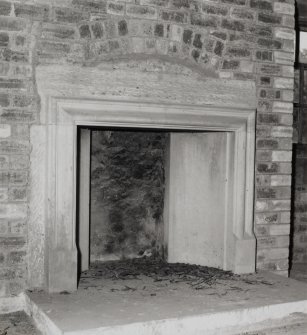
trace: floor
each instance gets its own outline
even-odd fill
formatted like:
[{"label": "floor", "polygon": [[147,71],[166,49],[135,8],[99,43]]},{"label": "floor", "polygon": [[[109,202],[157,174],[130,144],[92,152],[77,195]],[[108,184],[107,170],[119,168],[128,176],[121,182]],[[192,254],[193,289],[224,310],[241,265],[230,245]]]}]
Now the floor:
[{"label": "floor", "polygon": [[[139,260],[140,264],[134,263],[129,265],[127,261],[115,265],[111,262],[107,264],[95,264],[91,269],[82,275],[78,291],[71,294],[67,292],[49,295],[44,292],[28,292],[28,296],[33,304],[65,334],[81,334],[86,330],[94,330],[85,334],[108,334],[111,328],[110,334],[157,334],[173,334],[191,334],[201,334],[200,330],[205,326],[210,329],[210,334],[223,334],[212,330],[221,324],[231,327],[231,334],[283,334],[282,330],[291,334],[289,327],[293,330],[293,334],[307,334],[306,324],[306,316],[302,314],[295,314],[291,316],[291,322],[286,318],[293,312],[302,312],[307,313],[307,284],[267,273],[261,273],[253,275],[238,276],[218,270],[202,267],[189,267],[179,265],[173,268],[154,263],[147,265],[142,264],[143,260]],[[254,326],[252,333],[248,327],[242,327],[236,332],[236,322],[251,323],[259,322],[261,331],[257,333]],[[282,318],[276,325],[272,322],[261,324],[265,317]],[[269,329],[266,333],[263,329]]]},{"label": "floor", "polygon": [[[236,335],[271,335],[269,334],[282,335],[286,334],[291,335],[300,335],[307,334],[307,314],[300,314],[281,319],[277,322],[284,325],[276,325],[276,327],[271,327],[273,326],[266,323],[259,324],[260,330],[250,332],[248,331]],[[23,312],[17,312],[4,315],[0,315],[0,335],[42,335],[36,328],[33,324],[33,321]]]},{"label": "floor", "polygon": [[301,270],[297,271],[293,271],[291,274],[291,278],[304,282],[306,282],[307,284],[307,269],[304,269],[304,271]]},{"label": "floor", "polygon": [[271,326],[267,323],[263,323],[258,325],[259,330],[254,331],[250,332],[249,331],[241,333],[235,335],[286,335],[284,334],[291,335],[307,335],[307,314],[302,314],[298,313],[297,315],[293,315],[271,323]]},{"label": "floor", "polygon": [[17,313],[13,313],[2,315],[0,315],[0,335],[41,335],[41,334],[36,328],[33,323],[33,321],[24,313],[26,312],[15,312]]}]

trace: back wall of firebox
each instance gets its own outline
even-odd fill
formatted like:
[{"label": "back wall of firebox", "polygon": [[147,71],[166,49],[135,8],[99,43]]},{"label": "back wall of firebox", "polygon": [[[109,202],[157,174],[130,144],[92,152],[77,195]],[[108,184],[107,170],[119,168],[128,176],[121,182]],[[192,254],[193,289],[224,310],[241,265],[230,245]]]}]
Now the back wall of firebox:
[{"label": "back wall of firebox", "polygon": [[167,133],[134,131],[98,131],[92,131],[91,164],[91,212],[90,257],[91,261],[103,261],[154,255],[162,255],[163,231],[164,183],[164,159]]}]

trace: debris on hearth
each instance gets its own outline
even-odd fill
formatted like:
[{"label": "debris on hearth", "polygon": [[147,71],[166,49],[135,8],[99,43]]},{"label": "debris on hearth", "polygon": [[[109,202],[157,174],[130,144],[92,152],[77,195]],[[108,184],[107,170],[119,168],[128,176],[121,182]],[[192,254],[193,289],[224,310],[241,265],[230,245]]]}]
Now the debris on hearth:
[{"label": "debris on hearth", "polygon": [[[231,272],[211,267],[179,263],[168,263],[161,259],[150,257],[142,257],[144,258],[122,260],[118,261],[98,262],[93,263],[90,269],[82,274],[82,279],[97,277],[101,279],[122,280],[140,279],[141,275],[152,278],[154,282],[185,283],[189,284],[195,290],[201,289],[212,286],[219,280],[225,280],[234,279],[238,276]],[[126,287],[126,290],[134,289]]]}]

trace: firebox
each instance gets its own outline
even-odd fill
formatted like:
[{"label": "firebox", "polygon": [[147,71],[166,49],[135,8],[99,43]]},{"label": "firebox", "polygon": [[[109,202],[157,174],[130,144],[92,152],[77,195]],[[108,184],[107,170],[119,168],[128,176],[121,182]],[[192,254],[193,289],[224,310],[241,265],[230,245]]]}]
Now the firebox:
[{"label": "firebox", "polygon": [[116,129],[82,128],[78,130],[79,156],[79,181],[77,189],[77,245],[79,256],[79,267],[83,271],[89,269],[89,262],[127,259],[148,256],[160,257],[170,262],[179,262],[211,266],[239,272],[252,271],[252,268],[240,269],[233,264],[234,254],[231,225],[234,196],[231,186],[234,179],[234,161],[229,149],[234,135],[230,132],[183,131],[179,129],[171,130],[159,130],[122,128]]}]

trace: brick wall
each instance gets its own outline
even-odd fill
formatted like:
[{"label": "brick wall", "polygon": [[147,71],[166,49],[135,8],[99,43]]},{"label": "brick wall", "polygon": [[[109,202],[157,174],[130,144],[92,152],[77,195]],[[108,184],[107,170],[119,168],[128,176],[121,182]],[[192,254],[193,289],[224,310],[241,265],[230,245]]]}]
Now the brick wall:
[{"label": "brick wall", "polygon": [[286,275],[288,267],[288,257],[290,209],[291,159],[294,41],[294,0],[214,0],[208,1],[186,0],[139,0],[135,1],[65,0],[6,1],[0,0],[0,104],[1,108],[0,151],[1,184],[0,199],[0,295],[16,294],[26,285],[27,271],[27,240],[27,229],[29,157],[29,126],[38,122],[39,102],[35,86],[35,66],[40,63],[81,63],[88,62],[94,64],[116,56],[124,57],[128,54],[159,54],[173,60],[198,65],[226,79],[252,80],[256,82],[258,99],[255,219],[255,229],[258,239],[258,268],[272,270]]},{"label": "brick wall", "polygon": [[27,238],[28,190],[29,160],[30,147],[29,138],[29,126],[35,121],[38,110],[37,105],[38,100],[35,93],[31,55],[29,47],[31,42],[31,37],[29,33],[31,25],[29,21],[12,17],[15,16],[12,4],[8,2],[0,1],[0,8],[0,34],[0,144],[0,276],[0,296],[17,294],[25,285],[27,274]]}]

